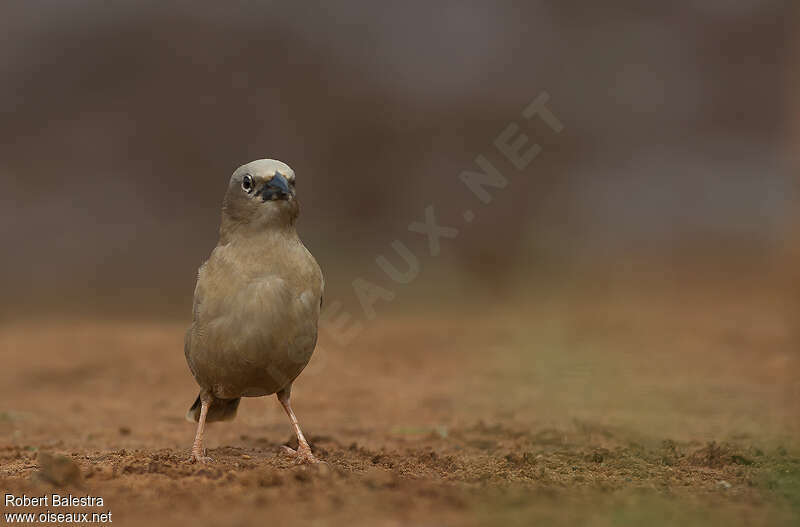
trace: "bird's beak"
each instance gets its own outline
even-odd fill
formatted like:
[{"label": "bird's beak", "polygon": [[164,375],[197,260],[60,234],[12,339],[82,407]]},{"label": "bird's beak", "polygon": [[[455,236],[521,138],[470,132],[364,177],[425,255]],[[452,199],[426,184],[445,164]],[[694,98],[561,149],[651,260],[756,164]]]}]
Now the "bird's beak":
[{"label": "bird's beak", "polygon": [[287,179],[281,174],[276,172],[276,174],[262,187],[261,196],[263,201],[280,200],[284,200],[289,199],[292,195]]}]

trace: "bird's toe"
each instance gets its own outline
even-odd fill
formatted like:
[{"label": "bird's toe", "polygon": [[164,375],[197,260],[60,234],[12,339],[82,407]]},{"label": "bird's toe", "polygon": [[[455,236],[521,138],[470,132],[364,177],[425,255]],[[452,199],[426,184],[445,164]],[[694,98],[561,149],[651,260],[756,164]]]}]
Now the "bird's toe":
[{"label": "bird's toe", "polygon": [[315,458],[310,448],[308,447],[303,448],[302,446],[296,450],[284,445],[282,447],[282,451],[294,459],[297,464],[316,464],[322,462],[316,458]]},{"label": "bird's toe", "polygon": [[193,454],[188,458],[188,463],[192,463],[207,464],[213,462],[213,459],[210,457],[202,455]]}]

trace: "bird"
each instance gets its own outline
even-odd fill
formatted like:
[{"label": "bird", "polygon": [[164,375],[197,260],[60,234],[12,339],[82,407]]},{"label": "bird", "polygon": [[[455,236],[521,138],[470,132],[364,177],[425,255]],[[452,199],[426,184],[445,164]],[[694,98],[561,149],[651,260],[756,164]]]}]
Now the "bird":
[{"label": "bird", "polygon": [[192,311],[192,322],[185,335],[184,351],[189,368],[200,388],[198,396],[186,415],[187,420],[198,423],[189,461],[203,463],[212,461],[205,454],[203,443],[206,422],[233,420],[242,397],[259,397],[275,394],[287,415],[298,441],[297,450],[284,445],[283,450],[299,463],[318,463],[290,405],[292,385],[309,361],[316,346],[319,316],[323,298],[324,280],[320,266],[298,236],[295,225],[299,212],[294,171],[286,163],[271,159],[259,159],[241,166],[232,173],[223,201],[218,243],[198,272]]}]

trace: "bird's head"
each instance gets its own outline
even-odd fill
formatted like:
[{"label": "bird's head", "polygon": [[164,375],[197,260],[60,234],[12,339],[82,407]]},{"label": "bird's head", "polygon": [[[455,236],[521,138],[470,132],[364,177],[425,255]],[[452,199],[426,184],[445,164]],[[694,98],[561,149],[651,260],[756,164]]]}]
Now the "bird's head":
[{"label": "bird's head", "polygon": [[267,228],[292,226],[299,212],[299,204],[295,196],[295,175],[293,170],[283,162],[270,159],[261,159],[243,165],[236,170],[231,177],[223,203],[222,230],[231,229],[248,228],[257,230]]}]

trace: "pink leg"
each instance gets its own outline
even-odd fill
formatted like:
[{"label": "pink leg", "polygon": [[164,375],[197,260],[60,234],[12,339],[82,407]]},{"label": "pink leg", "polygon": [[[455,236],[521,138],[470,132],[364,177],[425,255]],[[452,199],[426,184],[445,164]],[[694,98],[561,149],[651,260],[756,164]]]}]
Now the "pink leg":
[{"label": "pink leg", "polygon": [[288,447],[284,446],[284,450],[290,455],[296,458],[297,462],[302,463],[317,463],[319,462],[313,455],[310,447],[302,432],[297,419],[291,407],[290,402],[291,384],[289,387],[277,393],[277,397],[290,419],[296,435],[298,439],[298,448],[296,451]]},{"label": "pink leg", "polygon": [[211,458],[204,456],[203,442],[203,438],[207,415],[211,400],[211,397],[204,395],[201,396],[201,408],[196,435],[192,448],[189,461],[192,462],[206,463],[212,461]]}]

